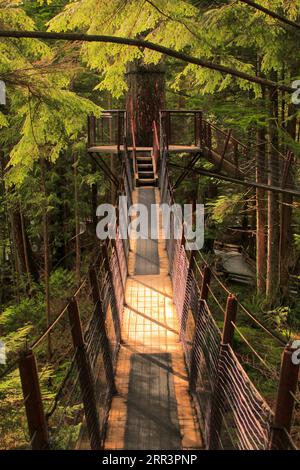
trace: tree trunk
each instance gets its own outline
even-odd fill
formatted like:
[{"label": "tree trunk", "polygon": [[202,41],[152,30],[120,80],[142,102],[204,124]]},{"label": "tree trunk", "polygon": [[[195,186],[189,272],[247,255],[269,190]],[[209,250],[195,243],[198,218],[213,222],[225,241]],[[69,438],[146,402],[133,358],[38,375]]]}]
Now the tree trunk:
[{"label": "tree trunk", "polygon": [[[279,252],[280,226],[278,194],[269,190],[268,195],[268,245],[267,268],[266,296],[267,304],[271,307],[275,305],[278,292],[279,282]],[[274,89],[270,89],[269,92],[270,108],[269,131],[268,167],[268,185],[279,186],[279,166],[278,143],[278,91]]]},{"label": "tree trunk", "polygon": [[[110,184],[110,193],[111,191],[110,198],[111,204],[115,205],[116,199],[116,193],[117,193],[115,184],[111,181]],[[116,156],[112,152],[109,157],[110,157],[110,169],[111,171],[115,176],[116,172]],[[113,143],[114,141],[113,125],[113,121],[111,118],[109,121],[109,130],[110,142]],[[113,107],[112,97],[110,93],[108,95],[108,109],[112,109]]]},{"label": "tree trunk", "polygon": [[77,284],[79,285],[81,278],[81,274],[80,270],[81,266],[81,258],[80,235],[80,223],[79,219],[78,188],[78,173],[77,169],[78,163],[78,156],[74,155],[74,199],[75,221],[75,248],[76,258],[75,267]]},{"label": "tree trunk", "polygon": [[[47,327],[50,325],[51,321],[50,291],[50,284],[49,280],[50,274],[50,262],[49,243],[48,220],[48,204],[47,200],[46,179],[46,163],[45,158],[41,157],[40,159],[41,173],[41,190],[44,197],[44,202],[42,223],[43,231],[44,257],[44,274],[45,292],[46,314],[46,323]],[[51,335],[49,334],[47,335],[48,347],[48,360],[51,361],[52,354]]]},{"label": "tree trunk", "polygon": [[[266,282],[266,242],[265,229],[267,220],[266,216],[265,191],[262,189],[256,189],[256,260],[257,282],[257,292],[265,296]],[[264,127],[259,127],[257,130],[257,141],[256,164],[256,181],[259,183],[266,183],[266,131]]]},{"label": "tree trunk", "polygon": [[[18,261],[19,272],[23,274],[27,274],[27,266],[29,270],[29,273],[35,282],[38,282],[39,278],[39,274],[34,257],[30,242],[27,235],[25,221],[23,225],[25,230],[22,230],[22,223],[20,210],[16,210],[12,212],[11,221],[12,228],[13,234],[13,238],[17,253]],[[27,256],[28,263],[26,263],[26,258]]]},{"label": "tree trunk", "polygon": [[[91,198],[92,218],[94,231],[95,237],[96,235],[96,229],[98,220],[96,214],[98,203],[98,188],[97,183],[93,183],[91,187]],[[97,173],[97,167],[95,162],[92,158],[91,160],[92,171],[94,175],[95,174]]]},{"label": "tree trunk", "polygon": [[159,118],[159,110],[163,108],[165,103],[165,89],[164,70],[162,65],[145,64],[136,61],[130,64],[127,71],[127,76],[128,90],[126,100],[126,107],[128,118],[128,127],[129,125],[128,135],[131,135],[131,118],[133,118],[135,126],[136,142],[136,146],[147,146],[152,147],[153,143],[152,124],[154,120],[158,122]]},{"label": "tree trunk", "polygon": [[[291,257],[292,237],[292,213],[293,195],[284,194],[282,195],[281,214],[280,246],[280,286],[283,297],[286,301],[289,295],[289,265]],[[288,110],[289,119],[293,116],[293,118],[288,120],[286,129],[289,135],[296,141],[296,129],[297,123],[295,106],[290,103]],[[287,172],[286,183],[289,187],[293,186],[293,163],[292,160],[290,166]]]}]

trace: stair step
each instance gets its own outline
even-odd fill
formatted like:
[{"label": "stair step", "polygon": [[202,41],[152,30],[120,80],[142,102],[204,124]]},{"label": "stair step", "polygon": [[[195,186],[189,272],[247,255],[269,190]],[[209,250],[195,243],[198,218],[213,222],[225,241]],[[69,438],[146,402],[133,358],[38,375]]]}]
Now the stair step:
[{"label": "stair step", "polygon": [[148,179],[142,178],[138,178],[137,181],[137,185],[138,187],[145,186],[156,186],[156,182],[157,182],[155,178],[146,178]]},{"label": "stair step", "polygon": [[152,157],[150,156],[138,156],[136,157],[137,161],[138,161],[146,163],[147,162],[151,162],[152,164]]},{"label": "stair step", "polygon": [[138,163],[138,167],[139,169],[147,171],[147,170],[151,171],[153,170],[153,166],[152,163],[146,164]]},{"label": "stair step", "polygon": [[152,171],[139,171],[138,169],[138,174],[139,178],[143,178],[147,179],[149,178],[153,179],[154,177],[154,172]]}]

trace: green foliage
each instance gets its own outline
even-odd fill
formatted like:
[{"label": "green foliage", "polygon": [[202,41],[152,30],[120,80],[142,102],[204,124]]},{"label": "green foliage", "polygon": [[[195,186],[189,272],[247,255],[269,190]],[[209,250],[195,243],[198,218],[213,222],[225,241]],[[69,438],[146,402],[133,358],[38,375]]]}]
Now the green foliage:
[{"label": "green foliage", "polygon": [[25,324],[31,322],[35,324],[39,322],[43,315],[43,307],[45,306],[35,299],[27,298],[23,298],[19,304],[15,304],[8,307],[1,313],[0,320],[0,325],[4,326],[4,331],[8,333],[12,332],[21,327]]},{"label": "green foliage", "polygon": [[71,292],[75,289],[76,285],[75,277],[73,272],[63,268],[59,268],[51,273],[50,280],[50,289],[52,298],[56,298],[64,292]]},{"label": "green foliage", "polygon": [[287,306],[282,306],[265,313],[264,316],[266,324],[269,325],[270,328],[284,334],[289,340],[290,336],[290,321],[289,323],[291,312],[291,308]]},{"label": "green foliage", "polygon": [[218,197],[215,201],[208,203],[208,205],[211,209],[211,217],[213,221],[217,224],[223,224],[229,220],[235,215],[238,214],[241,208],[242,198],[241,194],[233,194],[231,195],[222,195]]}]

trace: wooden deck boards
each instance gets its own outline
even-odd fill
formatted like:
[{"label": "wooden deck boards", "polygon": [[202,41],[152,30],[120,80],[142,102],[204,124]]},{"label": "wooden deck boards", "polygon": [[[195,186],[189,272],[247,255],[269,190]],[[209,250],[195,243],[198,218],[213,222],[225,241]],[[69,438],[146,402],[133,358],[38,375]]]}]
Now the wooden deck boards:
[{"label": "wooden deck boards", "polygon": [[[201,449],[203,445],[191,397],[188,390],[188,380],[182,347],[178,335],[178,320],[173,301],[171,280],[168,274],[168,264],[164,240],[160,237],[158,244],[160,263],[160,275],[134,275],[135,257],[135,243],[132,239],[129,261],[129,275],[126,286],[126,306],[124,310],[122,329],[122,342],[119,353],[116,374],[116,384],[118,393],[113,399],[108,421],[105,449],[143,449],[166,450],[170,447],[174,449]],[[156,202],[159,202],[159,190],[155,189]],[[137,199],[137,191],[134,191],[133,200]],[[132,369],[136,360],[139,365],[138,373],[136,363]],[[159,231],[163,230],[160,222]]]}]

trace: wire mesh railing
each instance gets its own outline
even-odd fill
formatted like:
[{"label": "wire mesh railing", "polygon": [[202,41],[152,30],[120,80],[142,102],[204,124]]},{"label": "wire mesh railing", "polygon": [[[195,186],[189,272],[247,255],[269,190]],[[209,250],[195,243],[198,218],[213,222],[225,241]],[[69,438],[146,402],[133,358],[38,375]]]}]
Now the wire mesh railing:
[{"label": "wire mesh railing", "polygon": [[93,116],[89,116],[88,121],[88,146],[91,147],[104,146],[111,147],[116,146],[119,152],[124,142],[124,136],[126,133],[126,114],[125,110],[104,110],[99,118]]},{"label": "wire mesh railing", "polygon": [[[172,280],[174,292],[174,300],[180,324],[180,337],[183,347],[189,375],[190,389],[195,398],[207,449],[263,450],[272,449],[292,449],[296,448],[290,433],[290,423],[285,416],[293,411],[293,403],[286,401],[294,384],[298,383],[297,375],[300,367],[291,363],[289,346],[284,349],[280,376],[276,373],[275,378],[279,380],[277,402],[277,406],[274,412],[259,392],[249,377],[233,349],[233,336],[242,332],[236,325],[236,315],[238,307],[244,309],[263,331],[268,333],[284,347],[284,340],[271,332],[262,322],[249,312],[224,285],[217,285],[225,294],[226,306],[223,307],[224,298],[218,296],[211,287],[210,279],[216,275],[204,262],[201,268],[197,262],[195,252],[186,253],[184,234],[177,238],[172,228],[175,215],[171,213],[170,239],[165,240],[169,262],[169,270]],[[173,204],[174,200],[167,165],[167,146],[163,136],[161,136],[161,156],[160,187],[162,203]],[[221,331],[211,311],[216,306],[221,310],[223,321],[223,331]],[[292,372],[295,382],[286,383],[285,376],[287,369]],[[241,339],[246,345],[250,344],[242,334]],[[208,296],[212,297],[214,303],[207,304]],[[282,412],[287,404],[286,414]]]},{"label": "wire mesh railing", "polygon": [[[160,133],[166,150],[171,152],[177,147],[183,151],[190,149],[198,150],[202,156],[215,165],[212,174],[219,174],[228,175],[232,178],[250,183],[255,181],[263,190],[270,186],[275,190],[290,190],[296,192],[300,161],[296,156],[294,150],[287,145],[283,145],[284,152],[274,147],[268,140],[251,143],[246,145],[235,137],[231,129],[222,128],[204,117],[201,110],[161,110],[160,115]],[[180,164],[179,168],[184,169]]]}]

